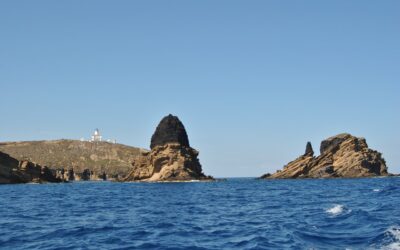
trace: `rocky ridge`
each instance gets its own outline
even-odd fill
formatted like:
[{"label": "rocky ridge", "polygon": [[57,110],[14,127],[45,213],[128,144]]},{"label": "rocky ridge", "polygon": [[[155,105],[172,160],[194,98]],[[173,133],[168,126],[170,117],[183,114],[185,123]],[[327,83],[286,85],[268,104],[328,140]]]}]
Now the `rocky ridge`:
[{"label": "rocky ridge", "polygon": [[329,138],[321,142],[320,151],[320,155],[316,158],[310,142],[307,143],[305,154],[290,162],[282,169],[271,175],[269,174],[264,175],[260,178],[322,178],[345,177],[349,178],[381,176],[387,176],[388,174],[385,160],[383,159],[382,154],[377,151],[368,148],[367,142],[364,138],[360,138],[344,133]]},{"label": "rocky ridge", "polygon": [[162,119],[151,139],[150,152],[143,152],[138,156],[134,160],[132,163],[133,169],[129,175],[123,181],[181,181],[204,180],[213,180],[213,178],[203,174],[201,165],[198,158],[198,151],[190,147],[188,137],[184,126],[177,116],[168,115]]},{"label": "rocky ridge", "polygon": [[6,142],[0,143],[0,151],[8,154],[19,161],[24,161],[34,162],[42,166],[46,166],[51,170],[56,172],[56,176],[66,181],[73,180],[88,180],[121,179],[125,177],[131,170],[131,163],[135,157],[145,150],[120,144],[116,144],[105,142],[92,142],[73,140],[51,140],[49,141],[34,141],[12,142]]}]

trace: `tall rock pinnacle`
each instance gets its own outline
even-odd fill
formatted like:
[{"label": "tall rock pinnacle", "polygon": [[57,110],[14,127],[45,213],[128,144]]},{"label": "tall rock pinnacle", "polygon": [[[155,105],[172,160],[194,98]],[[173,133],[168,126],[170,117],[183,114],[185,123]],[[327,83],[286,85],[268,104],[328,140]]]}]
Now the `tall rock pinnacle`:
[{"label": "tall rock pinnacle", "polygon": [[314,152],[312,147],[311,142],[307,142],[306,148],[304,156],[314,156]]},{"label": "tall rock pinnacle", "polygon": [[132,170],[123,181],[146,181],[150,182],[167,181],[185,181],[198,180],[209,181],[214,180],[211,176],[207,176],[202,172],[202,168],[198,156],[199,152],[189,146],[189,142],[187,134],[183,124],[176,116],[168,115],[162,119],[151,139],[151,151],[147,152],[143,152],[132,161]]},{"label": "tall rock pinnacle", "polygon": [[164,145],[168,143],[179,143],[181,146],[190,147],[188,137],[184,126],[177,116],[169,115],[164,117],[160,122],[155,131],[151,139],[151,143],[150,148],[152,149],[156,146],[160,146]]}]

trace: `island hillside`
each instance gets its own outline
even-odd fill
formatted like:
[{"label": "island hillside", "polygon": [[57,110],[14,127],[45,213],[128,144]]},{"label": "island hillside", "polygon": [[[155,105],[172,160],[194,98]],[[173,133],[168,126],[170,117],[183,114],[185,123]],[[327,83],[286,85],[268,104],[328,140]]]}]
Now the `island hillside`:
[{"label": "island hillside", "polygon": [[123,178],[132,170],[131,163],[135,157],[145,150],[134,147],[106,142],[93,142],[73,140],[51,140],[49,141],[36,141],[6,142],[0,143],[0,151],[3,152],[20,161],[26,160],[47,167],[52,170],[58,170],[57,174],[60,178],[68,180],[91,179],[113,179]]}]

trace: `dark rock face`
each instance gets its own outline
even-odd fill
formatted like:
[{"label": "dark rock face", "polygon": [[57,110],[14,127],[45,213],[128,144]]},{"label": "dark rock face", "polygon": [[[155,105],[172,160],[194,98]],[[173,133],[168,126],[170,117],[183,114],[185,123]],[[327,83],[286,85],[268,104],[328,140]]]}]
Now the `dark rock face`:
[{"label": "dark rock face", "polygon": [[329,138],[322,141],[320,147],[320,154],[322,154],[326,152],[336,152],[339,148],[340,144],[351,137],[352,137],[350,134],[344,133]]},{"label": "dark rock face", "polygon": [[22,183],[22,180],[18,177],[18,173],[15,171],[18,169],[19,161],[11,157],[7,154],[0,152],[0,184],[15,183]]},{"label": "dark rock face", "polygon": [[313,148],[312,147],[311,142],[307,142],[306,148],[304,156],[313,156],[314,154]]},{"label": "dark rock face", "polygon": [[100,176],[101,180],[106,181],[107,180],[107,176],[105,172],[103,172]]},{"label": "dark rock face", "polygon": [[278,171],[272,175],[264,178],[323,178],[344,177],[348,178],[380,176],[387,176],[388,174],[385,160],[383,159],[382,154],[369,148],[364,138],[355,137],[349,134],[340,134],[322,141],[320,148],[321,153],[318,157],[314,157],[312,153],[312,148],[307,145],[306,153],[293,161],[288,163],[281,171]]},{"label": "dark rock face", "polygon": [[75,179],[75,174],[73,168],[72,168],[68,170],[67,173],[67,181],[74,181]]},{"label": "dark rock face", "polygon": [[269,173],[265,173],[267,174],[264,174],[259,178],[262,179],[268,178],[272,175]]},{"label": "dark rock face", "polygon": [[46,166],[45,166],[41,168],[41,174],[40,179],[44,180],[48,182],[60,182],[61,180],[56,177],[56,175],[55,170],[52,170],[50,169]]},{"label": "dark rock face", "polygon": [[25,160],[19,161],[15,159],[4,153],[0,152],[0,184],[10,184],[19,183],[38,182],[38,183],[45,182],[60,182],[61,180],[56,177],[55,173],[45,166],[43,167],[39,165]]},{"label": "dark rock face", "polygon": [[162,146],[168,143],[177,143],[181,145],[186,147],[190,147],[188,137],[184,126],[178,117],[174,116],[170,114],[162,119],[156,129],[156,130],[151,139],[151,143],[150,148],[152,149],[157,146]]},{"label": "dark rock face", "polygon": [[90,180],[91,175],[91,171],[88,169],[84,169],[84,172],[83,170],[81,180],[86,181]]},{"label": "dark rock face", "polygon": [[[107,175],[108,174],[104,171],[100,173],[96,173],[92,171],[89,169],[84,169],[83,172],[79,173],[74,170],[74,168],[70,168],[66,170],[62,168],[55,171],[56,173],[55,172],[56,177],[65,182],[76,181],[104,181],[108,179]],[[120,176],[116,175],[111,177],[112,180],[118,180]]]},{"label": "dark rock face", "polygon": [[184,126],[177,117],[171,115],[164,117],[158,126],[151,140],[151,152],[142,152],[140,156],[136,157],[132,164],[133,168],[131,172],[123,181],[147,181],[151,182],[164,181],[180,181],[203,180],[213,180],[213,178],[203,174],[201,165],[198,158],[198,151],[190,147],[188,138]]}]

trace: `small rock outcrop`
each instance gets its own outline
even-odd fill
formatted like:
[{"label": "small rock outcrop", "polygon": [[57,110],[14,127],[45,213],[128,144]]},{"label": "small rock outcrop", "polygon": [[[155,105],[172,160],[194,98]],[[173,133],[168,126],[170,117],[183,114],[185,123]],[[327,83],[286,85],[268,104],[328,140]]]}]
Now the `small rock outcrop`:
[{"label": "small rock outcrop", "polygon": [[356,137],[346,133],[334,136],[322,141],[320,148],[320,156],[314,157],[314,153],[312,149],[311,143],[307,143],[305,154],[293,161],[287,164],[284,168],[269,176],[263,178],[322,178],[345,177],[349,178],[381,176],[387,176],[388,174],[385,160],[382,158],[382,154],[374,150],[369,149],[365,139]]},{"label": "small rock outcrop", "polygon": [[302,156],[314,156],[314,152],[312,147],[311,142],[307,142],[306,147],[305,154]]},{"label": "small rock outcrop", "polygon": [[84,169],[83,172],[79,173],[74,170],[74,168],[70,168],[66,170],[63,168],[61,168],[56,170],[56,177],[60,179],[65,182],[76,181],[104,181],[109,179],[111,180],[118,180],[118,176],[112,176],[108,178],[106,173],[104,171],[100,173],[95,173],[97,172],[90,171],[90,169]]},{"label": "small rock outcrop", "polygon": [[203,174],[201,165],[198,158],[198,151],[190,147],[188,137],[184,126],[177,116],[168,115],[162,119],[151,139],[150,151],[141,153],[132,163],[133,169],[123,181],[179,181],[202,180],[213,180],[213,178]]},{"label": "small rock outcrop", "polygon": [[26,160],[19,161],[11,157],[7,154],[0,152],[0,184],[6,184],[25,183],[34,182],[38,183],[47,182],[61,182],[61,179],[57,178],[55,171],[50,170],[48,167],[39,165]]},{"label": "small rock outcrop", "polygon": [[90,180],[91,175],[91,171],[88,169],[84,169],[84,170],[81,175],[81,180],[87,181]]}]

